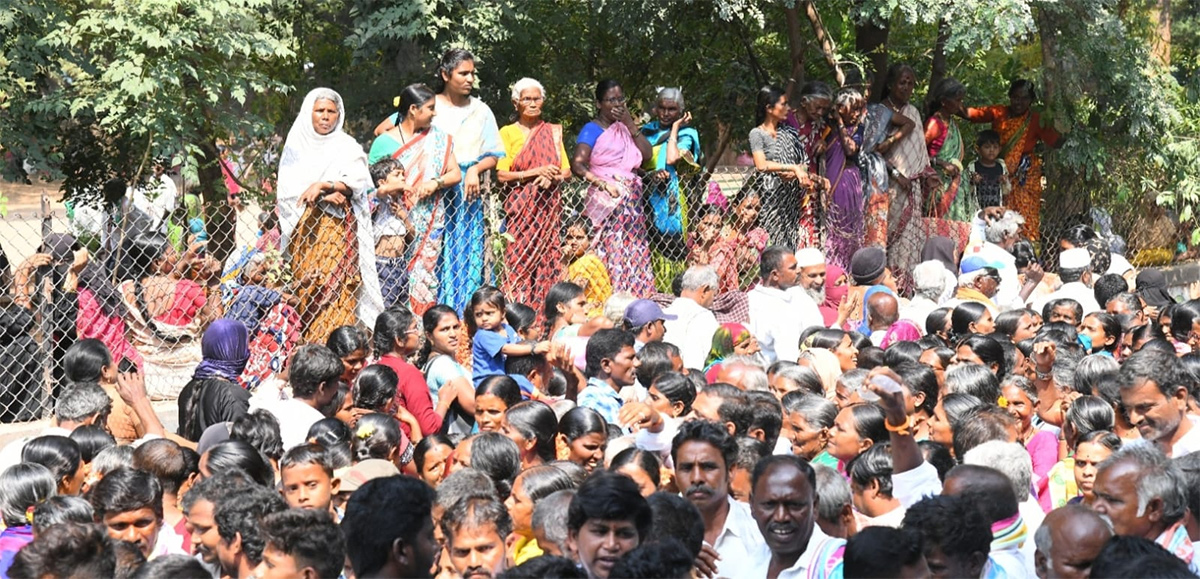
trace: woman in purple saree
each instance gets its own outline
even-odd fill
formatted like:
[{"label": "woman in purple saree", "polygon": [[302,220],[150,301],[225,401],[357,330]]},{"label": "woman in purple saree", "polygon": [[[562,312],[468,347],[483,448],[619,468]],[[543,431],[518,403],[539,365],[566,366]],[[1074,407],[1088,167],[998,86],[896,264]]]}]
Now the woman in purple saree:
[{"label": "woman in purple saree", "polygon": [[607,80],[597,84],[596,95],[599,114],[581,130],[571,163],[572,172],[590,183],[583,212],[593,223],[595,234],[592,247],[608,269],[614,291],[627,291],[639,296],[649,296],[654,290],[645,216],[642,210],[641,181],[634,172],[652,153],[650,142],[638,131],[626,106],[623,92],[618,82]]}]

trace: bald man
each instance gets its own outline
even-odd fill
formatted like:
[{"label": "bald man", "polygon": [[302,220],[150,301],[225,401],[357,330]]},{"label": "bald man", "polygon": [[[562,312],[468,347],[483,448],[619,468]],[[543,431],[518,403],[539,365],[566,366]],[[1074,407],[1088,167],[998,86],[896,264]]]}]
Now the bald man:
[{"label": "bald man", "polygon": [[867,301],[867,313],[870,332],[870,339],[875,346],[880,346],[887,331],[899,318],[899,304],[895,296],[884,292],[876,292]]},{"label": "bald man", "polygon": [[1081,505],[1066,505],[1048,513],[1035,535],[1036,550],[1035,566],[1038,579],[1086,579],[1089,575],[1091,565],[1112,535],[1112,530],[1106,522],[1092,510]]}]

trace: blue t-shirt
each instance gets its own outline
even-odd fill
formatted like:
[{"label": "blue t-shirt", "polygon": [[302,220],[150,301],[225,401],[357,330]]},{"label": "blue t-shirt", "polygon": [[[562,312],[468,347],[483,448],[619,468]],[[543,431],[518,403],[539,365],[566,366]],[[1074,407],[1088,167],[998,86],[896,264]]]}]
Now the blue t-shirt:
[{"label": "blue t-shirt", "polygon": [[476,386],[488,376],[505,374],[505,357],[500,350],[507,344],[517,343],[521,341],[520,337],[510,325],[505,322],[501,331],[477,330],[472,341],[472,359],[473,381]]}]

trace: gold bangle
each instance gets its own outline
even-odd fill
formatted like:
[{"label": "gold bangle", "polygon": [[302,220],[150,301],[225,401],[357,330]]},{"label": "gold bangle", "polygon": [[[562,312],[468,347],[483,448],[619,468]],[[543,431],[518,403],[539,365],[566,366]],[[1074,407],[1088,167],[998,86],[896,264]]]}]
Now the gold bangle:
[{"label": "gold bangle", "polygon": [[910,416],[905,422],[905,423],[899,426],[893,426],[890,422],[885,419],[885,427],[887,431],[895,433],[902,436],[910,435],[910,429],[912,421]]}]

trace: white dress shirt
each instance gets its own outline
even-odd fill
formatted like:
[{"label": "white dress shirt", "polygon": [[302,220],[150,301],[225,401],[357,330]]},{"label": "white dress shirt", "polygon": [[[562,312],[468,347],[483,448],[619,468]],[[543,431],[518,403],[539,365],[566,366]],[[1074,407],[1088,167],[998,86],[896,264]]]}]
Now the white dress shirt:
[{"label": "white dress shirt", "polygon": [[713,336],[719,326],[713,313],[690,298],[681,297],[674,300],[670,306],[665,309],[664,313],[677,316],[677,320],[664,320],[665,332],[663,340],[679,348],[684,367],[703,369],[708,355],[711,349]]},{"label": "white dress shirt", "polygon": [[908,306],[900,311],[900,318],[911,321],[919,327],[923,334],[925,332],[926,322],[929,314],[939,307],[938,303],[923,296],[918,294],[913,297],[910,301]]},{"label": "white dress shirt", "polygon": [[781,359],[795,363],[800,353],[799,338],[804,329],[813,326],[824,327],[824,319],[817,305],[801,287],[795,287],[785,290],[765,286],[760,284],[747,292],[750,332],[757,338],[762,354],[769,364]]},{"label": "white dress shirt", "polygon": [[766,546],[756,520],[752,517],[748,504],[736,501],[729,496],[729,511],[725,520],[724,527],[717,537],[713,547],[721,557],[717,562],[717,577],[742,577],[746,570],[755,568]]},{"label": "white dress shirt", "polygon": [[[807,579],[813,577],[842,576],[839,568],[842,564],[841,558],[843,554],[835,550],[837,546],[844,545],[845,540],[828,536],[814,522],[811,535],[807,546],[805,550],[791,567],[780,571],[777,579]],[[771,559],[771,551],[764,545],[761,553],[752,566],[747,568],[748,572],[743,576],[754,578],[764,578],[768,575]],[[835,561],[824,560],[820,561],[815,560],[822,551],[830,553]],[[826,569],[832,571],[827,574]],[[817,569],[812,569],[816,565]]]}]

